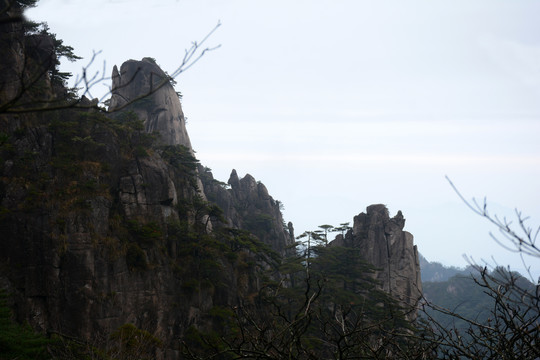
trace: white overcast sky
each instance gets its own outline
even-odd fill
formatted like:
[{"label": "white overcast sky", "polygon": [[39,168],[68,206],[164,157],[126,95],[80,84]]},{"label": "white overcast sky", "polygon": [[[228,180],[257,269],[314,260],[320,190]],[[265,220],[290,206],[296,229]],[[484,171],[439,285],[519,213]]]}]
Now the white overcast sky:
[{"label": "white overcast sky", "polygon": [[[201,162],[212,169],[216,178],[226,182],[233,167],[242,176],[249,173],[266,185],[271,195],[284,203],[286,221],[293,221],[297,235],[320,225],[346,223],[372,203],[386,203],[392,216],[401,209],[407,221],[405,229],[413,234],[420,252],[430,260],[450,265],[466,265],[463,254],[501,264],[521,268],[520,260],[495,244],[488,233],[492,228],[465,208],[443,176],[448,175],[467,198],[487,196],[492,212],[510,216],[516,207],[531,217],[529,226],[540,225],[540,20],[540,1],[457,0],[419,1],[306,0],[302,1],[134,0],[42,0],[28,14],[32,20],[48,22],[52,31],[86,60],[64,66],[77,75],[94,51],[101,51],[92,69],[100,72],[105,64],[107,75],[125,60],[152,57],[171,74],[192,42],[203,38],[220,20],[222,25],[209,40],[208,46],[221,45],[177,79],[191,141]],[[535,275],[540,274],[540,259],[527,259]],[[103,83],[95,88],[95,97],[107,90]]]}]

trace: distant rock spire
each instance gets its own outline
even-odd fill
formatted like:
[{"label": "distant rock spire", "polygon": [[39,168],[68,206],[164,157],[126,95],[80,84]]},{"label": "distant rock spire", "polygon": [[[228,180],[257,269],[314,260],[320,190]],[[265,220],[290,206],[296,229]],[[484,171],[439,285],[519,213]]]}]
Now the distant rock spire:
[{"label": "distant rock spire", "polygon": [[123,63],[119,71],[116,65],[112,69],[112,94],[109,111],[120,109],[129,104],[128,109],[134,111],[144,122],[145,130],[150,133],[155,132],[159,133],[163,143],[169,145],[183,145],[192,150],[191,143],[185,125],[185,120],[180,101],[176,92],[169,80],[169,76],[150,58],[144,58],[140,61],[130,60]]},{"label": "distant rock spire", "polygon": [[238,187],[239,185],[239,178],[235,169],[233,169],[230,175],[228,182],[229,185],[231,185],[231,187]]},{"label": "distant rock spire", "polygon": [[[345,237],[339,236],[332,242],[330,246],[347,246],[362,249],[362,258],[373,265],[378,269],[375,274],[375,278],[380,282],[380,287],[399,301],[405,306],[416,307],[422,294],[422,289],[420,267],[418,252],[413,240],[413,235],[403,230],[405,220],[400,210],[395,217],[390,218],[387,206],[380,204],[367,206],[367,210],[354,217],[354,223],[352,228]],[[410,313],[409,318],[415,318],[416,310]]]}]

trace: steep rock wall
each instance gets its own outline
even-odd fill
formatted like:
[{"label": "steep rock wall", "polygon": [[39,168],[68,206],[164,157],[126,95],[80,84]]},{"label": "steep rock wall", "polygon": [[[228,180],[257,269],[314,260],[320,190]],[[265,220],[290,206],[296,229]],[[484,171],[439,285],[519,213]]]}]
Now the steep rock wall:
[{"label": "steep rock wall", "polygon": [[[190,210],[186,212],[180,210],[178,203],[190,204],[196,199],[197,189],[194,169],[191,175],[174,167],[158,150],[141,157],[127,154],[117,138],[100,129],[101,135],[90,133],[90,137],[108,149],[106,158],[98,152],[77,162],[70,158],[67,168],[59,168],[64,158],[59,158],[58,135],[44,127],[35,128],[29,127],[9,144],[12,148],[0,154],[5,160],[0,170],[0,283],[15,299],[17,318],[41,331],[56,332],[94,341],[94,336],[110,333],[125,323],[132,323],[164,340],[167,358],[176,359],[181,337],[190,326],[208,323],[204,315],[215,306],[229,306],[257,291],[259,267],[267,261],[251,251],[236,250],[228,254],[213,248],[205,231],[195,228]],[[37,154],[29,161],[28,154]]]},{"label": "steep rock wall", "polygon": [[144,58],[140,61],[129,60],[123,63],[119,69],[114,65],[112,77],[112,95],[108,111],[113,111],[124,108],[134,111],[144,122],[146,133],[159,132],[163,144],[174,145],[180,144],[191,149],[191,143],[185,125],[185,119],[179,98],[169,80],[169,76],[150,58]]},{"label": "steep rock wall", "polygon": [[[330,244],[334,246],[342,245],[360,248],[364,259],[379,269],[375,274],[376,279],[380,282],[380,287],[408,308],[415,309],[422,294],[422,289],[419,260],[417,248],[413,242],[413,235],[404,230],[405,220],[400,210],[395,217],[390,218],[388,210],[385,205],[375,204],[367,207],[366,212],[355,216],[352,229],[343,237],[340,236]],[[416,312],[414,310],[411,317],[415,317]]]},{"label": "steep rock wall", "polygon": [[267,244],[280,255],[285,256],[293,251],[290,247],[294,242],[294,235],[292,231],[292,223],[288,228],[285,224],[280,207],[280,202],[271,197],[265,185],[255,180],[249,173],[242,178],[238,177],[236,170],[232,170],[227,185],[215,180],[210,172],[203,169],[200,172],[207,198],[217,204],[223,211],[229,227],[248,230],[254,234],[262,241]]},{"label": "steep rock wall", "polygon": [[[54,332],[94,341],[96,336],[106,336],[123,324],[132,323],[162,339],[165,351],[155,356],[174,359],[179,357],[178,349],[181,337],[190,326],[213,326],[207,314],[214,306],[231,306],[259,289],[259,272],[272,260],[252,248],[247,249],[238,244],[229,253],[212,237],[194,212],[194,203],[206,205],[178,98],[168,83],[146,99],[143,109],[135,103],[129,106],[144,120],[145,131],[141,131],[126,111],[120,111],[109,117],[94,111],[72,109],[14,116],[0,113],[0,134],[5,137],[0,144],[0,285],[13,297],[17,319],[43,332]],[[144,75],[142,80],[115,84],[116,98],[114,106],[119,106],[118,93],[124,92],[122,99],[132,99],[146,80],[154,78]],[[13,62],[24,62],[24,49],[19,53],[9,52]],[[147,61],[142,61],[152,73],[164,74]],[[10,91],[1,93],[4,101],[18,89],[11,86]],[[155,130],[161,135],[157,141],[147,135]],[[234,242],[236,238],[230,236],[222,241]]]},{"label": "steep rock wall", "polygon": [[[194,227],[193,203],[199,201],[198,194],[216,203],[223,208],[228,227],[250,230],[275,251],[283,255],[294,241],[291,224],[285,229],[278,202],[269,195],[266,187],[248,174],[241,180],[234,170],[226,186],[185,165],[194,162],[188,157],[193,154],[179,100],[166,75],[150,58],[141,61],[128,61],[113,73],[113,96],[109,109],[133,110],[144,123],[145,131],[141,132],[120,119],[121,110],[111,119],[91,111],[66,110],[38,115],[0,116],[0,131],[8,137],[0,145],[0,284],[14,296],[18,320],[27,321],[37,329],[90,339],[98,333],[109,333],[125,323],[131,323],[160,337],[165,343],[164,358],[178,358],[179,339],[190,325],[205,323],[204,314],[217,305],[231,306],[241,299],[246,299],[259,288],[258,271],[270,261],[250,248],[224,253],[226,247],[211,248],[214,239],[208,240],[207,228]],[[405,267],[413,240],[403,232],[401,219],[390,219],[379,207],[371,208],[355,222],[354,230],[343,239],[367,248],[366,259],[383,269],[378,275],[387,290],[405,299],[414,297],[397,291],[408,287],[394,274]],[[19,66],[25,63],[25,51],[19,30],[14,28],[11,35],[2,34],[2,47],[6,46],[10,52],[0,51],[21,72],[36,70]],[[18,84],[7,84],[3,96],[17,94]],[[151,144],[145,134],[159,132],[159,144]],[[386,258],[380,246],[383,242],[387,247]],[[188,149],[186,153],[174,145],[183,145]],[[207,189],[202,191],[201,176]],[[395,253],[404,259],[393,260]]]}]

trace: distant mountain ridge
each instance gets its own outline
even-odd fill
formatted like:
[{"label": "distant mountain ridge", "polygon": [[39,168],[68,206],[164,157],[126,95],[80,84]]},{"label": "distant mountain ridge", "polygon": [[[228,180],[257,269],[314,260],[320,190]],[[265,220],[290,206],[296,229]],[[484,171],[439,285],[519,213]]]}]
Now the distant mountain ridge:
[{"label": "distant mountain ridge", "polygon": [[464,268],[461,268],[453,266],[445,266],[438,262],[433,261],[433,262],[428,261],[423,255],[419,253],[419,261],[421,270],[421,274],[422,282],[442,282],[447,281],[451,278],[456,275],[462,275],[467,276],[475,272],[474,268],[470,265]]},{"label": "distant mountain ridge", "polygon": [[[445,281],[423,281],[423,294],[426,300],[435,305],[460,315],[466,319],[473,319],[481,323],[487,321],[489,317],[493,317],[493,310],[496,299],[486,289],[486,282],[482,277],[483,272],[490,275],[485,278],[490,286],[499,286],[495,279],[500,279],[503,284],[511,284],[520,290],[511,296],[517,299],[525,293],[533,294],[535,286],[531,281],[517,272],[510,271],[501,266],[493,269],[476,270],[470,266]],[[430,309],[426,312],[439,323],[445,326],[454,326],[465,330],[468,326],[467,321]],[[527,296],[519,300],[529,307]],[[525,316],[531,316],[525,312],[521,315]]]}]

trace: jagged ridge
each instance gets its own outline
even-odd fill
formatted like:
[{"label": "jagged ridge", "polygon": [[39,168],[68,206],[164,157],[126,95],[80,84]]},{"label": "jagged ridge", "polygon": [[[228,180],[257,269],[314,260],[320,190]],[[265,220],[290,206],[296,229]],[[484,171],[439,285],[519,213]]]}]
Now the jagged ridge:
[{"label": "jagged ridge", "polygon": [[[179,100],[165,73],[149,57],[139,61],[131,60],[113,70],[113,95],[109,109],[123,110],[106,116],[97,111],[68,109],[62,111],[22,115],[1,115],[0,130],[5,137],[1,145],[0,225],[3,236],[0,246],[1,282],[14,296],[18,317],[40,330],[89,339],[97,333],[110,331],[130,322],[160,336],[165,342],[164,358],[178,358],[178,341],[191,325],[212,326],[207,314],[215,306],[231,306],[248,298],[260,288],[264,270],[271,270],[276,261],[268,254],[286,255],[294,239],[292,224],[285,226],[278,204],[268,193],[266,187],[248,174],[240,180],[234,169],[226,187],[195,161]],[[357,242],[372,241],[371,250],[386,245],[386,258],[369,258],[376,251],[366,252],[366,259],[375,261],[389,280],[383,288],[398,295],[400,287],[411,287],[394,276],[412,256],[401,257],[400,252],[411,254],[412,237],[402,233],[402,219],[392,219],[379,207],[367,208],[370,227],[364,228],[361,220],[345,238]],[[3,46],[11,50],[1,52],[4,64],[25,64],[25,55],[36,51],[35,41],[14,52],[12,46],[20,46],[21,29],[12,29],[9,35],[3,35]],[[33,95],[44,101],[66,95],[52,86],[47,72],[43,70],[42,90]],[[8,98],[17,91],[13,78],[20,78],[7,71],[2,78],[2,98]],[[36,69],[13,66],[23,73]],[[222,215],[209,201],[224,209]],[[408,289],[404,296],[412,298],[414,294]],[[415,282],[414,263],[410,272]],[[395,255],[402,260],[394,264]]]}]

